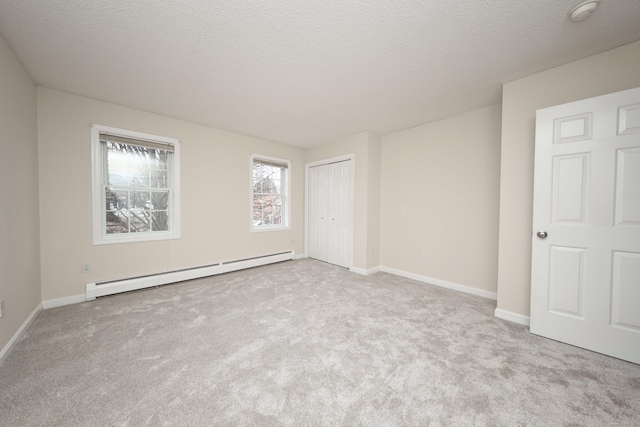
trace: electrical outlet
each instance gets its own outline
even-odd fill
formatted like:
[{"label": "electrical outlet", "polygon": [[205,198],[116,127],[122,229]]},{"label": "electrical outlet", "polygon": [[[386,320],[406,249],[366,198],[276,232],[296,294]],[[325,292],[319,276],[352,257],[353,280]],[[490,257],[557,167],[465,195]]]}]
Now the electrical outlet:
[{"label": "electrical outlet", "polygon": [[427,258],[427,252],[425,251],[424,250],[421,254],[421,260],[425,261]]},{"label": "electrical outlet", "polygon": [[83,262],[81,265],[81,272],[83,273],[87,273],[91,272],[91,263],[87,262]]},{"label": "electrical outlet", "polygon": [[0,316],[1,318],[4,314],[4,299],[0,299]]}]

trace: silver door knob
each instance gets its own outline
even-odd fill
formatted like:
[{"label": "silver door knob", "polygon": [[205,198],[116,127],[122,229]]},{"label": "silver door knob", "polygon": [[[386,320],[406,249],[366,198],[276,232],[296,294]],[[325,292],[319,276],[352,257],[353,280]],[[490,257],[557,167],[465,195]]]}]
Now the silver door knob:
[{"label": "silver door knob", "polygon": [[548,235],[547,231],[541,230],[536,233],[536,234],[539,238],[543,239],[547,237]]}]

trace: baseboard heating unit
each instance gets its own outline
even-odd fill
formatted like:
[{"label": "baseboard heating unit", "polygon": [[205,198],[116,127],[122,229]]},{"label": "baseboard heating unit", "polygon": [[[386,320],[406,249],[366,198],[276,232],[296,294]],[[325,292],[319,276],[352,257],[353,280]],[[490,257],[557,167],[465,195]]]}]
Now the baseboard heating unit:
[{"label": "baseboard heating unit", "polygon": [[98,297],[147,288],[220,274],[295,259],[295,251],[280,253],[231,261],[222,262],[207,266],[161,273],[147,276],[126,279],[100,283],[90,283],[86,284],[86,301],[90,301],[94,300]]}]

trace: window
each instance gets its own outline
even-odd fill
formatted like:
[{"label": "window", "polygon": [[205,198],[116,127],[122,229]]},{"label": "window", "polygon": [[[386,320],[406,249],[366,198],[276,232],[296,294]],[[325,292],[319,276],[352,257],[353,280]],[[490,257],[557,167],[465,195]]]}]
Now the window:
[{"label": "window", "polygon": [[92,129],[93,191],[93,226],[94,244],[101,244],[131,242],[180,238],[179,176],[179,140],[156,136],[93,124]]},{"label": "window", "polygon": [[252,171],[251,226],[252,231],[262,231],[289,228],[289,177],[290,161],[255,155],[251,155],[251,161]]}]

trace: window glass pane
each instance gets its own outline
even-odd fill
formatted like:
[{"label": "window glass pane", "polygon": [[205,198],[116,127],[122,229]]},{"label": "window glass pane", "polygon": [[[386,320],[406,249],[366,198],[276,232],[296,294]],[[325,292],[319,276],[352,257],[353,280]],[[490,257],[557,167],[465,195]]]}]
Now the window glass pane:
[{"label": "window glass pane", "polygon": [[127,210],[121,210],[117,211],[106,211],[106,233],[110,234],[129,233],[129,228]]},{"label": "window glass pane", "polygon": [[253,180],[254,184],[261,182],[264,173],[263,170],[263,165],[254,163],[253,170]]},{"label": "window glass pane", "polygon": [[255,172],[260,175],[254,175],[254,191],[258,193],[271,194],[280,194],[281,183],[280,178],[282,173],[280,168],[275,168],[271,166],[261,165]]},{"label": "window glass pane", "polygon": [[162,150],[152,150],[156,152],[153,158],[153,163],[152,167],[162,170],[167,170],[168,168],[168,160],[170,153],[166,151]]},{"label": "window glass pane", "polygon": [[282,170],[283,169],[272,167],[271,168],[270,174],[269,178],[275,182],[279,182],[281,178]]},{"label": "window glass pane", "polygon": [[263,223],[262,218],[262,203],[261,198],[258,197],[254,195],[253,204],[253,224],[254,226],[258,226],[262,224]]},{"label": "window glass pane", "polygon": [[106,195],[106,230],[107,234],[122,233],[129,233],[128,213],[129,198],[128,191],[120,191],[113,188],[107,188]]},{"label": "window glass pane", "polygon": [[108,181],[110,185],[122,187],[167,188],[166,172],[168,169],[169,153],[165,152],[167,151],[119,143],[107,142],[107,159]]},{"label": "window glass pane", "polygon": [[169,231],[169,215],[168,211],[153,211],[151,218],[151,227],[153,231]]},{"label": "window glass pane", "polygon": [[265,208],[265,215],[269,224],[274,225],[278,225],[282,224],[282,198],[279,196],[269,196],[269,201]]},{"label": "window glass pane", "polygon": [[265,180],[264,183],[265,188],[264,188],[263,192],[267,194],[280,194],[280,170],[274,171],[272,170],[271,172]]},{"label": "window glass pane", "polygon": [[149,199],[149,193],[132,190],[133,191],[129,191],[130,198],[129,203],[129,208],[125,213],[129,221],[129,231],[132,232],[148,231],[148,228],[145,224],[149,221],[144,221],[148,215],[146,205]]},{"label": "window glass pane", "polygon": [[130,221],[130,232],[146,232],[150,231],[150,227],[149,212],[141,209],[132,209],[129,211]]},{"label": "window glass pane", "polygon": [[169,191],[155,191],[151,193],[150,208],[154,210],[164,210],[168,209],[169,205]]},{"label": "window glass pane", "polygon": [[112,187],[108,187],[106,193],[106,209],[113,211],[113,210],[126,209],[128,208],[128,191],[119,191]]},{"label": "window glass pane", "polygon": [[130,208],[133,210],[140,209],[144,210],[149,208],[150,202],[150,193],[148,192],[136,191],[132,191],[131,193]]},{"label": "window glass pane", "polygon": [[261,193],[262,193],[262,181],[257,181],[257,183],[254,179],[254,184],[253,189],[254,193],[258,194]]},{"label": "window glass pane", "polygon": [[169,231],[169,191],[158,191],[150,192],[130,190],[116,190],[109,188],[107,192],[107,234],[125,233],[132,232]]},{"label": "window glass pane", "polygon": [[151,177],[150,178],[150,188],[168,188],[168,170],[162,170],[152,169],[150,172]]}]

